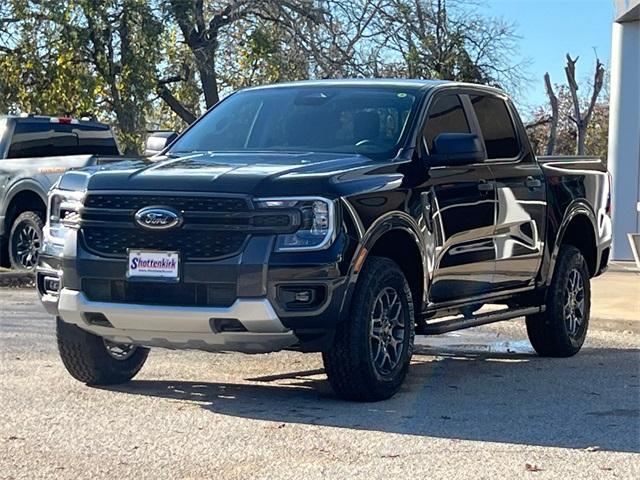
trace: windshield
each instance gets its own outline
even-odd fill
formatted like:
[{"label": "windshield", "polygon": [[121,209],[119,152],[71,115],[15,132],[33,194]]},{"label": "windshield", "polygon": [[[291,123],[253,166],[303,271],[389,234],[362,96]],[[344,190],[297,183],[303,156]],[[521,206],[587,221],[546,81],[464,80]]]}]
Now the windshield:
[{"label": "windshield", "polygon": [[270,151],[301,152],[330,152],[366,155],[373,158],[390,158],[396,155],[409,119],[415,109],[418,92],[416,87],[381,86],[375,87],[351,86],[297,86],[249,90],[237,93],[227,98],[208,113],[171,146],[170,153],[181,153],[201,151],[221,152]]}]

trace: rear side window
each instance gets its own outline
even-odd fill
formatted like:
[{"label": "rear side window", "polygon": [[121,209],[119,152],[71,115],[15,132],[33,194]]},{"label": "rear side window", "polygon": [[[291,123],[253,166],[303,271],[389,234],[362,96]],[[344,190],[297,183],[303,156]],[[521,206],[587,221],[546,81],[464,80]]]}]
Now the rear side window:
[{"label": "rear side window", "polygon": [[7,158],[45,157],[92,154],[101,155],[118,155],[117,147],[114,139],[109,129],[77,125],[40,122],[18,122],[14,130]]},{"label": "rear side window", "polygon": [[446,95],[436,99],[434,103],[430,108],[428,118],[423,133],[426,144],[430,152],[435,153],[434,148],[434,139],[442,133],[470,133],[470,129],[462,104],[458,95]]},{"label": "rear side window", "polygon": [[512,158],[517,157],[520,151],[520,147],[511,117],[505,102],[498,98],[486,96],[471,96],[471,100],[484,138],[488,159],[497,159]]},{"label": "rear side window", "polygon": [[74,130],[78,138],[77,154],[112,155],[119,155],[115,139],[110,129],[82,125],[81,127]]}]

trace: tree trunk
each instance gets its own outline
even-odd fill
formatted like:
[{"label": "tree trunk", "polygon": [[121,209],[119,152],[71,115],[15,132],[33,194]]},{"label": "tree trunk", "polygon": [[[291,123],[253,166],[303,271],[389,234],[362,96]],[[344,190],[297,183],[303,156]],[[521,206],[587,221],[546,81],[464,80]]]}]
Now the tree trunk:
[{"label": "tree trunk", "polygon": [[199,73],[203,90],[207,109],[215,105],[219,100],[217,77],[213,68],[205,67],[202,68],[198,66]]},{"label": "tree trunk", "polygon": [[[114,76],[112,90],[117,97],[117,102],[114,103],[114,108],[122,134],[121,138],[124,144],[124,154],[138,154],[141,146],[144,134],[145,122],[143,107],[136,99],[131,97],[125,87],[123,87],[124,95],[120,95],[117,80]],[[135,23],[130,16],[130,10],[123,8],[122,15],[119,27],[120,51],[120,56],[123,69],[133,64],[137,59],[133,49],[130,26]]]},{"label": "tree trunk", "polygon": [[177,115],[188,124],[193,123],[197,118],[195,114],[190,111],[177,99],[166,85],[160,81],[155,89],[158,95],[171,109]]},{"label": "tree trunk", "polygon": [[200,38],[195,44],[193,40],[188,41],[188,44],[194,54],[196,61],[196,66],[200,76],[201,84],[205,99],[207,109],[218,103],[219,99],[216,70],[215,72],[215,55],[217,38],[210,38],[206,40]]},{"label": "tree trunk", "polygon": [[544,76],[546,91],[550,101],[551,109],[550,128],[548,141],[546,151],[546,155],[553,155],[557,138],[557,133],[559,116],[558,99],[553,90],[548,71]]}]

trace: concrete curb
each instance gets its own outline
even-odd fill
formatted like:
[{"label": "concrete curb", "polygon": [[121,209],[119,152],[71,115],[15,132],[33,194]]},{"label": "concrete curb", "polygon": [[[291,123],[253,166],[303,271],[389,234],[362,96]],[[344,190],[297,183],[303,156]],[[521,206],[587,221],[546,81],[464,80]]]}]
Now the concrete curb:
[{"label": "concrete curb", "polygon": [[18,272],[8,271],[0,271],[0,287],[28,288],[34,286],[34,278],[35,278],[33,273]]}]

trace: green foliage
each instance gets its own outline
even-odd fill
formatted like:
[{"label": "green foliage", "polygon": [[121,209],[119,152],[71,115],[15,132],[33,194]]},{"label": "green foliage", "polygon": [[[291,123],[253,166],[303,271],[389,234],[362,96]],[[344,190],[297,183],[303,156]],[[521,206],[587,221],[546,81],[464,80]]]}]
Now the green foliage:
[{"label": "green foliage", "polygon": [[101,2],[90,0],[77,0],[69,2],[72,15],[64,27],[82,41],[84,61],[91,65],[96,75],[105,83],[106,103],[110,105],[117,122],[120,143],[126,154],[139,152],[146,134],[146,118],[152,106],[150,94],[155,87],[156,81],[155,65],[159,62],[161,55],[157,40],[163,31],[163,26],[156,17],[149,3],[143,0],[112,0]]},{"label": "green foliage", "polygon": [[492,19],[482,18],[463,0],[191,0],[0,0],[0,111],[80,115],[91,114],[114,125],[125,153],[139,152],[147,129],[181,129],[230,91],[254,85],[302,79],[359,76],[387,76],[452,79],[507,84],[519,74],[518,65],[512,63],[513,27]]},{"label": "green foliage", "polygon": [[297,48],[289,32],[277,24],[265,22],[260,22],[252,26],[246,22],[240,22],[228,31],[221,53],[220,62],[220,80],[222,89],[230,91],[255,85],[269,84],[309,78],[309,63],[307,58],[301,50]]},{"label": "green foliage", "polygon": [[13,2],[14,6],[12,12],[18,21],[11,24],[9,31],[5,32],[8,40],[4,43],[7,49],[0,52],[0,71],[2,71],[2,83],[0,87],[0,110],[14,113],[27,112],[41,114],[52,114],[85,115],[96,111],[98,95],[102,88],[100,80],[94,76],[79,53],[79,45],[76,38],[70,37],[60,25],[69,18],[69,9],[53,3],[47,7],[34,4],[29,10],[26,2]]}]

